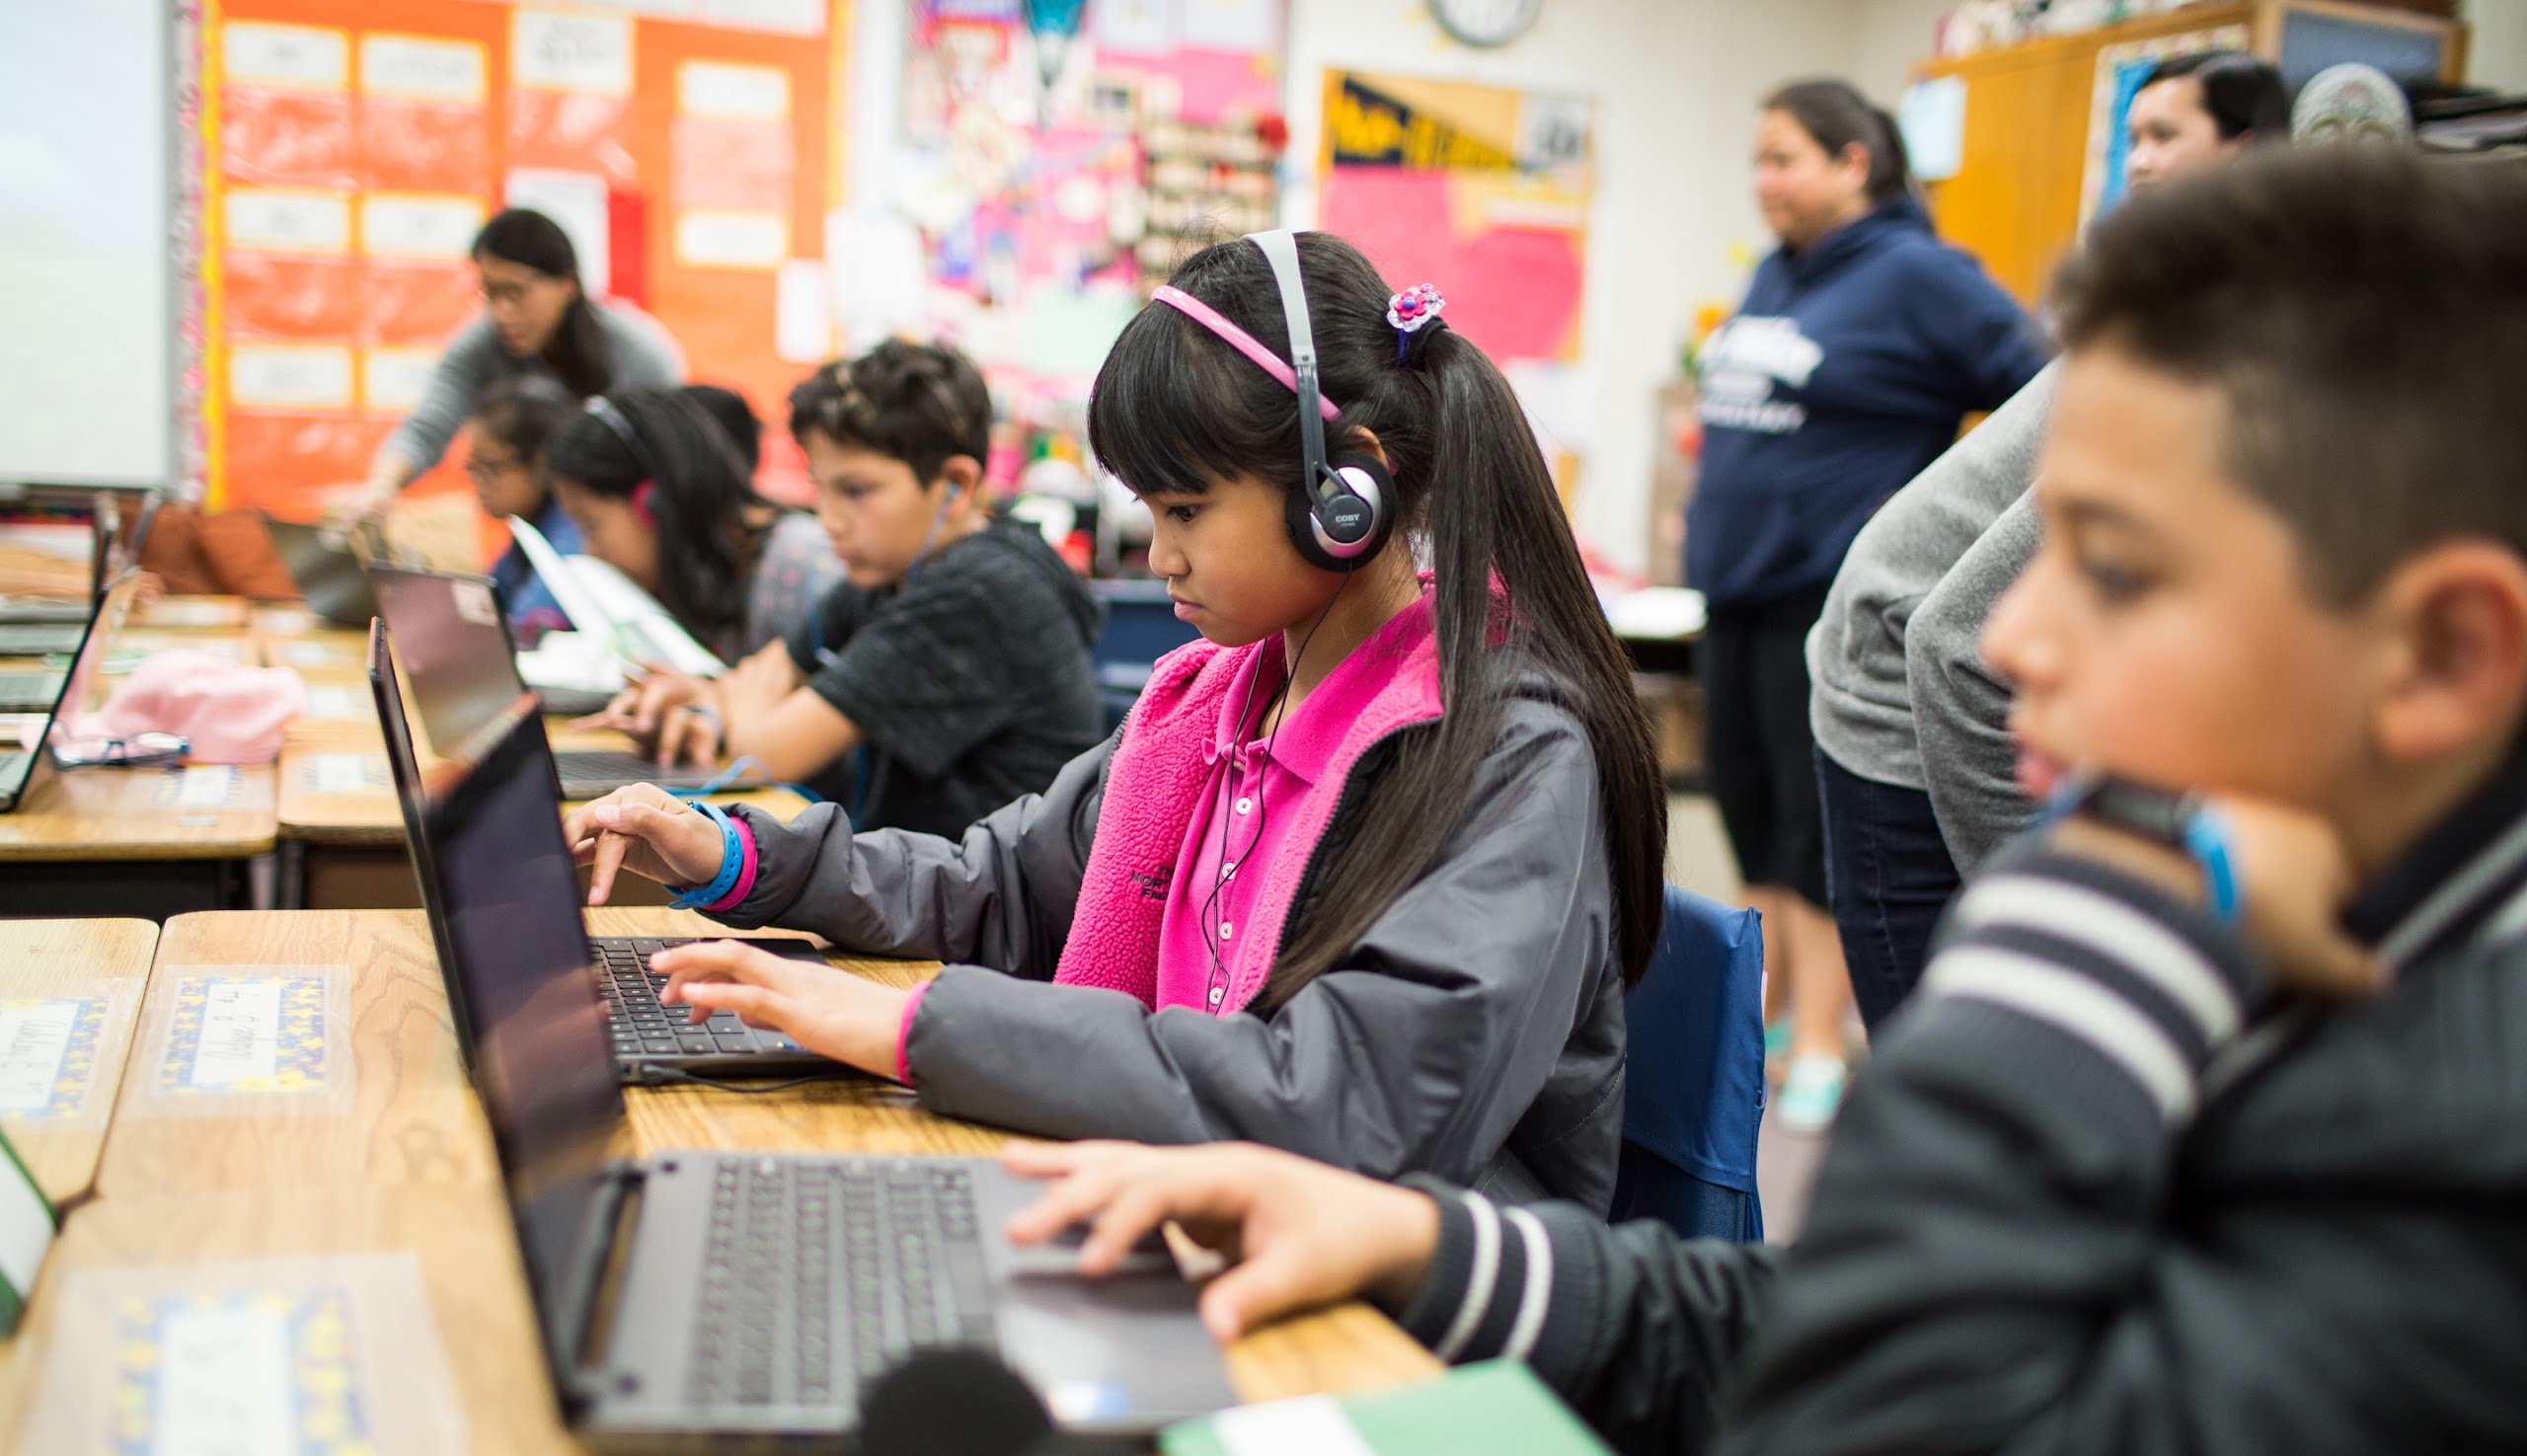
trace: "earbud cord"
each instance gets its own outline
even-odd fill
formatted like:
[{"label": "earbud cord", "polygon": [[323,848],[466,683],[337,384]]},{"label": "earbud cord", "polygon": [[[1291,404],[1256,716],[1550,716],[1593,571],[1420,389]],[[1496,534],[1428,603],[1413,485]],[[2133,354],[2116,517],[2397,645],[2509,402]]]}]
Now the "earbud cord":
[{"label": "earbud cord", "polygon": [[[1272,716],[1276,705],[1285,701],[1288,689],[1314,639],[1351,578],[1353,566],[1346,562],[1342,572],[1343,578],[1302,640],[1298,652],[1286,663],[1284,677],[1264,706],[1264,716]],[[1225,978],[1227,971],[1218,952],[1219,941],[1212,931],[1214,908],[1234,869],[1216,875],[1201,915],[1202,936],[1212,963],[1214,978]],[[1229,786],[1233,792],[1245,776],[1243,768],[1246,703],[1242,698],[1237,730],[1233,737]],[[1268,819],[1268,800],[1260,790],[1257,794],[1257,828],[1248,845],[1250,855],[1264,836]],[[1286,720],[1286,714],[1276,719],[1266,736],[1263,757],[1272,761],[1278,733]],[[1222,860],[1229,860],[1231,826],[1222,822]],[[1250,699],[1254,680],[1250,677],[1246,697]]]},{"label": "earbud cord", "polygon": [[908,583],[926,564],[944,527],[945,516],[957,488],[951,486],[944,496],[922,544],[905,568],[905,578]]}]

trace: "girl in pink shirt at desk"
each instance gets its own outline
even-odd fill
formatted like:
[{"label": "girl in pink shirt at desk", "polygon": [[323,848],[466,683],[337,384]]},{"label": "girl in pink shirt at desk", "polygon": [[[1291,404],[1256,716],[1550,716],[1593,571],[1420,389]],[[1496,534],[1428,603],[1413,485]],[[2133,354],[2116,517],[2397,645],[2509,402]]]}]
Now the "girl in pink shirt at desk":
[{"label": "girl in pink shirt at desk", "polygon": [[1640,973],[1659,930],[1666,803],[1649,733],[1522,410],[1496,366],[1440,321],[1435,288],[1393,294],[1358,251],[1329,235],[1274,233],[1205,249],[1121,335],[1099,375],[1088,415],[1092,449],[1154,512],[1151,566],[1203,639],[1164,657],[1118,734],[955,840],[890,830],[860,833],[830,805],[784,824],[742,808],[723,818],[638,786],[574,812],[569,832],[602,901],[619,868],[689,886],[687,900],[729,925],[804,928],[855,951],[948,961],[940,977],[912,993],[716,942],[663,953],[653,963],[696,1014],[726,1008],[850,1065],[908,1083],[930,1110],[1053,1137],[1262,1141],[1380,1177],[1429,1171],[1521,1201],[1549,1195],[1608,1204],[1620,1139],[1624,987]]}]

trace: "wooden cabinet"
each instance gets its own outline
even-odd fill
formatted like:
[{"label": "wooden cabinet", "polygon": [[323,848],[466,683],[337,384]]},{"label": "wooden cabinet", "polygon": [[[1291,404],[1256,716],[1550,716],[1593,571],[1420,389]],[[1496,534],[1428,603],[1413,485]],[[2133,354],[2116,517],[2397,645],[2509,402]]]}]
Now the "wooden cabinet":
[{"label": "wooden cabinet", "polygon": [[2170,55],[2210,48],[2243,48],[2282,60],[2285,69],[2370,53],[2409,66],[2414,45],[2436,46],[2441,79],[2453,82],[2462,75],[2467,29],[2460,23],[2407,9],[2338,0],[2252,0],[2248,3],[2203,4],[2076,35],[2045,38],[1976,54],[1918,63],[1914,80],[1953,77],[1965,86],[1960,167],[1955,176],[1924,189],[1942,236],[1976,255],[2001,284],[2031,307],[2105,190],[2114,131],[2120,126],[2116,72]]}]

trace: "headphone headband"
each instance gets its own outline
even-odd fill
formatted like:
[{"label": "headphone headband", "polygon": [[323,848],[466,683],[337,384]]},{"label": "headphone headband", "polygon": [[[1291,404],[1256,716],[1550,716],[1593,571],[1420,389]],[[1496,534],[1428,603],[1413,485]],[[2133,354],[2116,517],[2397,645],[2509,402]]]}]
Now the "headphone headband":
[{"label": "headphone headband", "polygon": [[637,467],[649,478],[657,474],[651,455],[628,420],[610,400],[601,394],[588,397],[583,408],[585,413],[601,421],[631,454]]},{"label": "headphone headband", "polygon": [[1295,393],[1298,399],[1305,480],[1311,494],[1320,494],[1328,471],[1317,357],[1293,232],[1284,228],[1248,235],[1264,254],[1274,274],[1288,327]]}]

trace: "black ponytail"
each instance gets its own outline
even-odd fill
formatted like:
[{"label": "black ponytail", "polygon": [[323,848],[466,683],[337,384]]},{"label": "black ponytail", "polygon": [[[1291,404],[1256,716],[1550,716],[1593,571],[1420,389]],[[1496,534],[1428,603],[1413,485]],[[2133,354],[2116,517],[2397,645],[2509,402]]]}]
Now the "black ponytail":
[{"label": "black ponytail", "polygon": [[[1302,233],[1297,241],[1325,394],[1343,408],[1326,433],[1336,450],[1371,431],[1393,465],[1400,531],[1389,551],[1423,542],[1435,574],[1434,610],[1444,714],[1432,728],[1398,735],[1394,760],[1370,782],[1360,825],[1302,889],[1289,934],[1256,1008],[1267,1015],[1347,954],[1394,899],[1420,877],[1465,811],[1476,773],[1493,745],[1521,674],[1537,673],[1584,728],[1594,757],[1615,892],[1619,958],[1628,983],[1641,974],[1660,930],[1667,805],[1648,723],[1632,686],[1629,664],[1604,618],[1525,413],[1504,376],[1477,346],[1453,331],[1429,330],[1408,365],[1385,319],[1390,289],[1359,251],[1328,233]],[[1292,394],[1186,315],[1153,306],[1127,325],[1099,374],[1089,407],[1089,442],[1098,459],[1137,493],[1203,493],[1213,481],[1251,475],[1290,491],[1301,481],[1299,434]],[[1243,241],[1203,249],[1170,279],[1268,345],[1287,337],[1277,289],[1262,251]]]},{"label": "black ponytail", "polygon": [[1844,81],[1827,79],[1797,82],[1782,86],[1765,99],[1759,111],[1782,111],[1793,118],[1829,157],[1839,158],[1848,147],[1858,143],[1871,158],[1865,192],[1874,205],[1913,191],[1908,155],[1897,122],[1887,112],[1872,105],[1854,88]]},{"label": "black ponytail", "polygon": [[530,209],[508,208],[493,216],[479,232],[470,251],[477,259],[487,256],[529,268],[548,276],[567,279],[574,285],[574,297],[541,356],[573,394],[583,398],[600,394],[611,384],[611,362],[604,333],[578,276],[574,249],[567,233],[548,216]]},{"label": "black ponytail", "polygon": [[660,604],[693,636],[725,656],[741,636],[746,583],[761,547],[764,528],[755,521],[769,504],[756,495],[724,429],[692,400],[675,390],[638,389],[603,397],[623,428],[594,413],[581,411],[546,446],[546,471],[606,498],[630,500],[645,483],[652,487],[645,499],[659,538],[657,591]]}]

